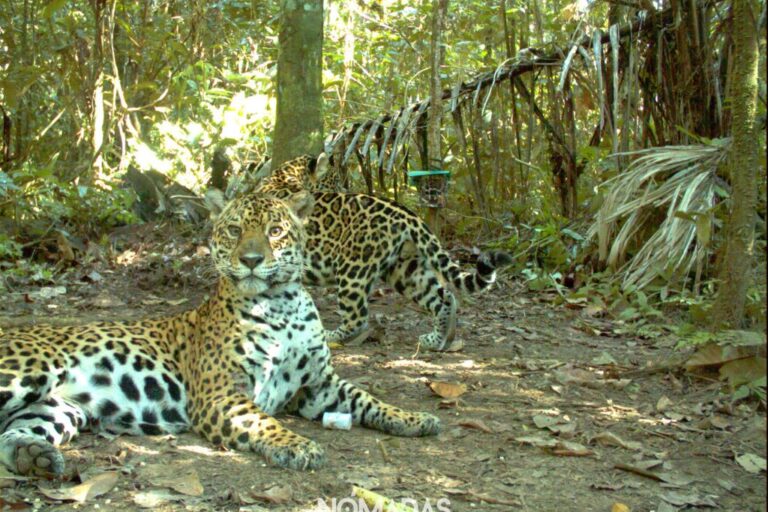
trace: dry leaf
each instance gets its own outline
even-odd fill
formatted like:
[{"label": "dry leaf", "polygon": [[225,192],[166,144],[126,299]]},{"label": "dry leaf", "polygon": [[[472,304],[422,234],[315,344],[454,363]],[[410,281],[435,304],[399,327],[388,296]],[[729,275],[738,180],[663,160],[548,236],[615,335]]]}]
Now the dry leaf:
[{"label": "dry leaf", "polygon": [[166,487],[186,495],[193,496],[199,496],[203,494],[204,490],[197,473],[195,469],[188,466],[173,465],[169,466],[165,465],[152,465],[142,468],[140,473],[142,477],[148,480],[151,485],[158,487]]},{"label": "dry leaf", "polygon": [[602,366],[611,365],[616,365],[617,363],[615,359],[607,352],[603,351],[598,357],[594,358],[591,362],[596,365]]},{"label": "dry leaf", "polygon": [[166,503],[182,501],[184,496],[165,489],[152,489],[147,491],[136,493],[133,498],[135,504],[142,508],[155,508]]},{"label": "dry leaf", "polygon": [[538,428],[543,429],[547,428],[560,422],[560,418],[552,416],[540,415],[534,415],[532,419],[534,423]]},{"label": "dry leaf", "polygon": [[766,471],[766,459],[755,454],[747,453],[740,456],[736,457],[736,462],[749,473],[756,474],[762,471]]},{"label": "dry leaf", "polygon": [[538,415],[534,415],[532,419],[536,426],[541,429],[546,429],[554,433],[566,436],[573,433],[576,427],[575,423],[569,422],[563,418],[554,416]]},{"label": "dry leaf", "polygon": [[558,441],[557,446],[552,451],[553,455],[564,456],[568,456],[581,457],[594,455],[593,451],[578,443],[567,441],[562,441]]},{"label": "dry leaf", "polygon": [[539,437],[537,436],[521,436],[515,438],[515,441],[526,444],[541,448],[554,448],[558,443],[556,439]]},{"label": "dry leaf", "polygon": [[467,386],[461,383],[455,383],[434,381],[427,384],[433,393],[443,398],[450,399],[458,398],[466,392]]},{"label": "dry leaf", "polygon": [[596,442],[604,446],[614,446],[632,450],[641,450],[642,446],[639,442],[625,441],[615,434],[608,432],[603,432],[598,434],[591,439],[591,442]]},{"label": "dry leaf", "polygon": [[697,368],[711,366],[719,366],[729,361],[746,358],[754,355],[754,350],[746,347],[725,347],[711,343],[700,348],[697,352],[692,355],[684,365],[688,371]]},{"label": "dry leaf", "polygon": [[677,512],[679,509],[664,501],[662,501],[658,504],[656,508],[656,512]]},{"label": "dry leaf", "polygon": [[651,459],[643,461],[639,461],[634,465],[637,467],[645,470],[649,470],[655,467],[662,465],[665,461],[658,459]]},{"label": "dry leaf", "polygon": [[665,396],[661,396],[657,402],[655,406],[655,410],[660,413],[665,411],[666,410],[672,405],[672,401],[667,397]]},{"label": "dry leaf", "polygon": [[720,380],[727,380],[731,387],[735,388],[739,386],[756,380],[766,375],[766,358],[762,357],[754,356],[746,358],[730,361],[722,365],[719,370]]},{"label": "dry leaf", "polygon": [[119,473],[115,472],[106,472],[98,475],[77,486],[57,489],[39,487],[40,492],[49,498],[64,501],[76,501],[82,504],[89,499],[105,494],[115,486],[118,480]]},{"label": "dry leaf", "polygon": [[578,443],[556,439],[547,439],[535,436],[524,436],[515,438],[515,441],[541,448],[554,455],[563,456],[590,456],[594,454],[593,451]]},{"label": "dry leaf", "polygon": [[274,504],[283,504],[292,500],[292,492],[290,486],[281,486],[275,485],[262,492],[251,492],[250,495],[254,498]]},{"label": "dry leaf", "polygon": [[479,420],[469,420],[463,421],[458,423],[458,425],[466,428],[471,428],[480,430],[487,433],[494,433],[494,431],[483,422]]},{"label": "dry leaf", "polygon": [[686,506],[701,507],[706,507],[717,508],[717,505],[713,498],[717,497],[707,495],[702,497],[695,493],[691,494],[684,494],[673,492],[661,495],[662,500],[675,506],[688,507]]},{"label": "dry leaf", "polygon": [[625,504],[618,502],[617,502],[613,504],[611,508],[611,512],[630,512],[630,508]]},{"label": "dry leaf", "polygon": [[340,349],[344,347],[345,346],[340,343],[336,342],[331,342],[327,344],[328,348],[334,350]]}]

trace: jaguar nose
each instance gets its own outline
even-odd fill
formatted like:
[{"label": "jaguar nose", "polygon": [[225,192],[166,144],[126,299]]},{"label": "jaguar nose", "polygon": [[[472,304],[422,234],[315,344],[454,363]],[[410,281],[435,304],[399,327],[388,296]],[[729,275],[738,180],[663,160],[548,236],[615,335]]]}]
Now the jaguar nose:
[{"label": "jaguar nose", "polygon": [[252,270],[262,263],[264,260],[264,256],[260,254],[250,253],[239,256],[239,261],[248,268]]}]

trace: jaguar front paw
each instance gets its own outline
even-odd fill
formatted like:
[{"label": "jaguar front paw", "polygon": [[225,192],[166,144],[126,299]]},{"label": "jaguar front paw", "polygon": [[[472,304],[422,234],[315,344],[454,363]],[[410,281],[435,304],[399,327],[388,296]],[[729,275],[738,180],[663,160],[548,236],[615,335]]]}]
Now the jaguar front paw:
[{"label": "jaguar front paw", "polygon": [[301,470],[310,470],[317,469],[325,463],[325,453],[323,448],[315,442],[305,438],[300,438],[292,444],[283,446],[277,445],[271,446],[266,452],[266,458],[273,464],[285,468]]},{"label": "jaguar front paw", "polygon": [[28,440],[20,440],[15,448],[15,454],[16,472],[21,475],[30,476],[60,476],[64,473],[65,463],[64,458],[58,449],[46,441],[31,438]]},{"label": "jaguar front paw", "polygon": [[420,412],[418,413],[414,413],[415,419],[413,428],[410,435],[418,437],[425,436],[430,436],[439,434],[441,427],[441,422],[439,418],[429,413]]},{"label": "jaguar front paw", "polygon": [[404,417],[394,418],[385,424],[383,430],[390,434],[405,437],[419,437],[430,436],[439,434],[441,426],[441,422],[439,418],[431,414],[423,412],[405,413]]}]

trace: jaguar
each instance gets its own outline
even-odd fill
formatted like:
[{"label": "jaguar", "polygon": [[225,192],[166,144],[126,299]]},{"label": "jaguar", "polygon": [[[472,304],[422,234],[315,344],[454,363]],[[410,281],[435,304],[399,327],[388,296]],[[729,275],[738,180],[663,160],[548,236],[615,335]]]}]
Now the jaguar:
[{"label": "jaguar", "polygon": [[327,333],[327,342],[345,343],[363,340],[369,333],[369,298],[377,281],[384,281],[401,294],[432,314],[433,330],[419,337],[419,345],[430,350],[442,351],[456,348],[457,301],[450,286],[464,293],[474,293],[486,289],[495,281],[497,269],[512,263],[511,255],[502,251],[490,251],[480,255],[473,272],[463,271],[443,248],[439,240],[420,217],[404,206],[388,199],[367,194],[338,191],[338,174],[331,171],[328,157],[323,153],[317,157],[302,155],[284,163],[252,185],[251,189],[286,196],[305,190],[313,193],[315,206],[307,222],[307,255],[304,280],[307,285],[336,286],[340,326]]},{"label": "jaguar", "polygon": [[210,245],[211,257],[219,279],[209,299],[196,308],[183,313],[133,321],[111,321],[69,326],[34,325],[6,330],[0,334],[0,464],[21,475],[62,475],[66,465],[59,447],[85,430],[122,434],[155,435],[193,430],[213,444],[230,449],[257,452],[274,465],[296,469],[313,469],[321,466],[326,458],[322,446],[284,427],[274,416],[284,410],[315,421],[326,412],[350,413],[353,423],[399,436],[425,436],[438,434],[440,422],[436,416],[422,412],[409,412],[385,403],[337,375],[333,367],[322,324],[313,301],[301,282],[306,236],[304,225],[315,201],[311,194],[302,191],[278,198],[266,193],[252,193],[227,203],[222,197],[211,194],[213,223]]}]

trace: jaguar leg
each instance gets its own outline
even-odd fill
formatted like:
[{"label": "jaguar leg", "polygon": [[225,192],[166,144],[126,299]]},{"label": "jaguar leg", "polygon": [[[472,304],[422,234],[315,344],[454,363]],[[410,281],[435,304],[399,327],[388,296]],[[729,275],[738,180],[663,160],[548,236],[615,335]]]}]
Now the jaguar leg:
[{"label": "jaguar leg", "polygon": [[401,294],[432,313],[433,317],[433,330],[429,333],[420,336],[419,341],[425,348],[438,351],[448,349],[455,337],[457,318],[457,302],[453,293],[445,286],[437,273],[418,255],[402,256],[391,273],[387,277],[387,282]]},{"label": "jaguar leg", "polygon": [[21,475],[63,475],[65,463],[64,459],[57,447],[66,443],[76,436],[79,430],[87,425],[87,416],[83,409],[76,404],[57,397],[49,397],[43,401],[33,403],[16,411],[7,418],[0,427],[0,462],[10,470]]},{"label": "jaguar leg", "polygon": [[250,450],[263,455],[273,464],[282,467],[294,469],[316,469],[324,463],[324,450],[318,444],[283,427],[277,420],[260,409],[244,395],[236,393],[226,396],[222,396],[215,402],[201,403],[202,407],[193,412],[193,428],[215,445],[223,445],[235,450],[246,451]]},{"label": "jaguar leg", "polygon": [[378,430],[393,435],[408,437],[436,435],[440,429],[440,419],[433,415],[423,412],[410,412],[383,402],[353,384],[342,379],[329,367],[314,386],[303,387],[296,399],[296,410],[303,417],[314,420],[320,420],[325,412],[339,412],[352,414],[353,424]]},{"label": "jaguar leg", "polygon": [[338,288],[338,306],[341,317],[341,323],[336,329],[326,332],[326,342],[347,343],[358,343],[364,340],[368,333],[368,298],[370,294],[370,286],[339,279]]}]

